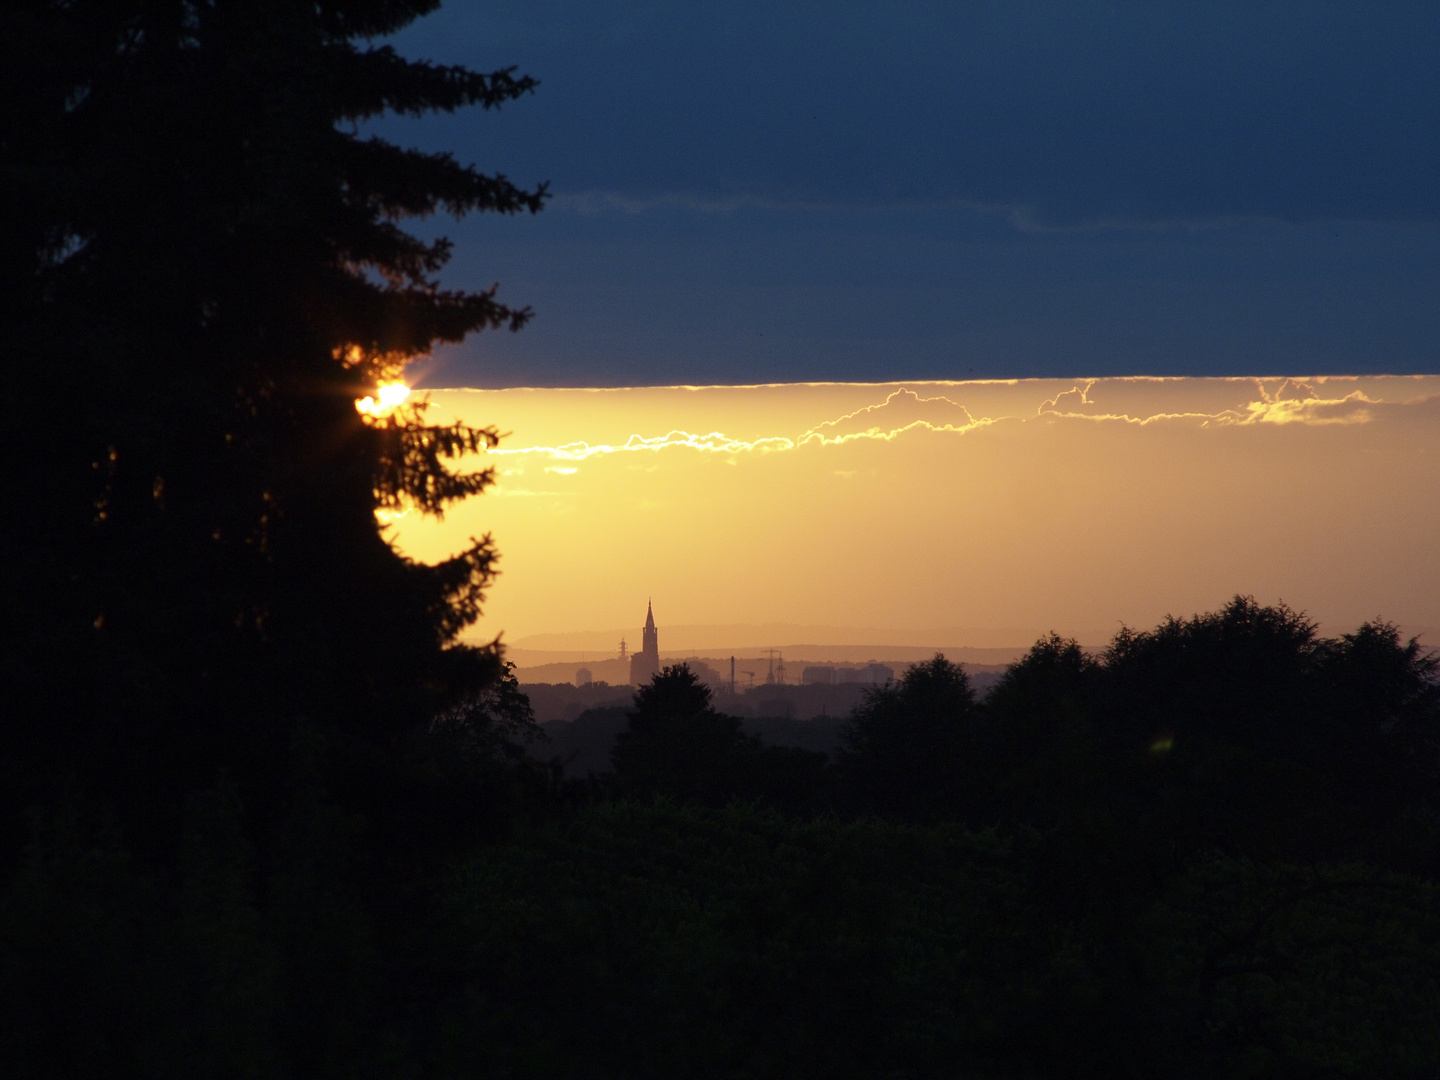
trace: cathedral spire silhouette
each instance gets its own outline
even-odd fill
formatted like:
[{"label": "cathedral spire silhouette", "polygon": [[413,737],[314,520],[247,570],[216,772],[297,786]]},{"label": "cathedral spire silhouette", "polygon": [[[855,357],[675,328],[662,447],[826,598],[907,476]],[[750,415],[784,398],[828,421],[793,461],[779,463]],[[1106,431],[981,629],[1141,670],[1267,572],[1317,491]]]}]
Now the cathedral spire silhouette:
[{"label": "cathedral spire silhouette", "polygon": [[653,600],[647,598],[647,614],[642,633],[642,648],[632,654],[630,679],[631,685],[638,685],[648,682],[660,669],[658,653],[658,632],[653,615]]}]

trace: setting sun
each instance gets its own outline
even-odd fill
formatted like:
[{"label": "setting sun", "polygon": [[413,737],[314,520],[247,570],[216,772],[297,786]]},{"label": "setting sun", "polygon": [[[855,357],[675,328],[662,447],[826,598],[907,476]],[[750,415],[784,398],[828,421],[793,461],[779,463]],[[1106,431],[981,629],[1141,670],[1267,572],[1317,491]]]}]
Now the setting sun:
[{"label": "setting sun", "polygon": [[356,408],[361,414],[378,418],[387,416],[409,398],[411,391],[407,385],[399,381],[380,383],[374,396],[367,396],[356,401]]}]

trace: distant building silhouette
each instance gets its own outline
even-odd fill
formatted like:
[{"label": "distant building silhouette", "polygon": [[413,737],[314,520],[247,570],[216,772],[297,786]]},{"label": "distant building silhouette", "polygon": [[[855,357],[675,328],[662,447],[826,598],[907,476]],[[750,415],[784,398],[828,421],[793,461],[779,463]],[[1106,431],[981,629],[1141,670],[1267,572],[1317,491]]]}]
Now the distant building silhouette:
[{"label": "distant building silhouette", "polygon": [[632,685],[639,685],[650,681],[660,670],[658,651],[658,632],[653,617],[653,605],[647,603],[647,616],[643,630],[642,649],[631,655],[630,681]]},{"label": "distant building silhouette", "polygon": [[888,665],[871,662],[865,669],[865,681],[875,685],[882,685],[893,680],[895,675],[894,669]]},{"label": "distant building silhouette", "polygon": [[835,669],[830,666],[817,666],[806,666],[802,672],[802,685],[832,685],[835,681]]},{"label": "distant building silhouette", "polygon": [[894,678],[894,668],[874,661],[863,667],[844,667],[835,669],[833,675],[836,684],[857,683],[869,685],[882,685]]},{"label": "distant building silhouette", "polygon": [[591,684],[593,680],[593,675],[590,669],[585,667],[580,667],[576,672],[574,680],[576,686],[587,686]]}]

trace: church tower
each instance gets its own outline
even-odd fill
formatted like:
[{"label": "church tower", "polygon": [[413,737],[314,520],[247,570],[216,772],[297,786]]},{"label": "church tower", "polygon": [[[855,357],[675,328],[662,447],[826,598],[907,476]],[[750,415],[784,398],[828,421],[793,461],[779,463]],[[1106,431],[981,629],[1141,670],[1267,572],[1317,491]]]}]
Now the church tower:
[{"label": "church tower", "polygon": [[658,634],[653,615],[653,605],[647,601],[647,616],[643,631],[643,651],[655,657],[658,663]]},{"label": "church tower", "polygon": [[648,682],[660,669],[658,653],[658,632],[653,616],[653,604],[647,604],[647,615],[642,634],[642,649],[632,654],[630,679],[631,685],[640,685]]}]

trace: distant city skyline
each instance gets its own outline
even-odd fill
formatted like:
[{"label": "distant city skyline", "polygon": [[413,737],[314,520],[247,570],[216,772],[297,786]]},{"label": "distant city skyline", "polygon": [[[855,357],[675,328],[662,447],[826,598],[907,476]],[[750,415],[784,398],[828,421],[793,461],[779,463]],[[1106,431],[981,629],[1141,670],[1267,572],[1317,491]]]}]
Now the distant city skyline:
[{"label": "distant city skyline", "polygon": [[[506,650],[522,679],[537,682],[573,682],[578,686],[600,684],[641,686],[650,681],[665,665],[685,664],[708,685],[732,691],[756,686],[882,684],[896,676],[896,668],[875,659],[877,650],[911,663],[926,660],[941,650],[930,647],[834,644],[791,645],[792,663],[786,665],[784,648],[764,647],[754,657],[755,646],[737,646],[728,656],[699,656],[702,647],[662,650],[651,599],[641,631],[641,650],[630,652],[627,638],[622,631],[617,654],[603,655],[604,649],[577,650],[528,648],[520,642]],[[955,659],[994,668],[1019,657],[1023,649],[949,648]],[[539,635],[530,641],[580,638],[593,643],[607,631],[577,634]]]}]

